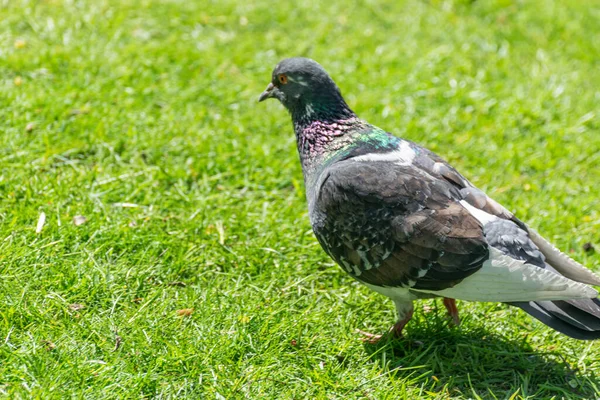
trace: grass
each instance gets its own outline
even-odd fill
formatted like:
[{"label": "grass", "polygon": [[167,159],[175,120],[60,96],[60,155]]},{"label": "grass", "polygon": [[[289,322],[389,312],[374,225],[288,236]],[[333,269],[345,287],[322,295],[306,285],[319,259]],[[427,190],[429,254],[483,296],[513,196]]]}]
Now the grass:
[{"label": "grass", "polygon": [[[549,330],[520,311],[497,304],[460,303],[464,322],[457,328],[448,327],[441,305],[432,300],[420,303],[406,336],[425,344],[416,350],[403,341],[364,346],[354,329],[384,332],[395,320],[392,303],[354,282],[324,254],[310,231],[301,174],[289,117],[277,102],[255,103],[275,64],[284,57],[302,55],[317,59],[329,70],[355,111],[370,122],[433,149],[458,167],[471,180],[589,268],[600,271],[600,255],[582,250],[588,241],[600,248],[600,24],[600,5],[591,1],[412,1],[310,2],[158,1],[52,1],[0,0],[0,396],[8,398],[331,398],[414,399],[481,398],[500,399],[599,398],[600,344],[572,340]],[[47,217],[40,234],[35,229],[41,212]],[[82,225],[72,223],[77,215],[87,218]]]}]

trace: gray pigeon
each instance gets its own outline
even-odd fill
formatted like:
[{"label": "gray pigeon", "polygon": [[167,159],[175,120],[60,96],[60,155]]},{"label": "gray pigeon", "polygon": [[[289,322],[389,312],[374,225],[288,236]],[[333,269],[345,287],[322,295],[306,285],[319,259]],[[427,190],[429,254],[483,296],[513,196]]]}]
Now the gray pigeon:
[{"label": "gray pigeon", "polygon": [[552,328],[573,338],[587,340],[600,338],[600,302],[597,291],[589,285],[600,285],[600,277],[565,255],[506,209],[472,184],[442,158],[415,143],[397,137],[358,118],[344,100],[339,89],[324,69],[315,61],[305,58],[290,58],[280,62],[273,71],[271,81],[258,100],[277,98],[291,114],[304,176],[311,225],[321,246],[346,272],[369,288],[392,299],[398,312],[398,321],[390,331],[398,337],[413,314],[413,299],[444,297],[444,304],[455,322],[459,322],[455,299],[486,302],[501,302],[518,307]]}]

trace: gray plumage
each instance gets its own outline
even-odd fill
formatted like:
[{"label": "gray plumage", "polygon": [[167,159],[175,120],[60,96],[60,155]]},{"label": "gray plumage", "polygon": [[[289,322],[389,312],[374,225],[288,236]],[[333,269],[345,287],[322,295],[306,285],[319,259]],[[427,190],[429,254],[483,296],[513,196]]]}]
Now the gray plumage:
[{"label": "gray plumage", "polygon": [[[291,114],[306,186],[310,220],[316,236],[325,251],[349,274],[372,289],[393,299],[399,314],[398,331],[412,317],[412,300],[433,296],[482,301],[499,301],[519,307],[552,328],[577,339],[594,339],[600,337],[600,303],[596,298],[598,292],[585,284],[600,284],[600,278],[560,252],[503,207],[474,186],[442,158],[412,142],[398,138],[358,118],[345,102],[339,89],[320,65],[309,59],[295,58],[282,61],[274,69],[271,82],[259,99],[278,98]],[[445,305],[452,312],[452,301]]]}]

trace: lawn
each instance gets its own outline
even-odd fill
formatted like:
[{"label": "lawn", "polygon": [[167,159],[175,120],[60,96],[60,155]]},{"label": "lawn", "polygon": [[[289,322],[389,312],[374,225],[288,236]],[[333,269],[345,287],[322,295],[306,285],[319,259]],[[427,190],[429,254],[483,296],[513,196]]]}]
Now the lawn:
[{"label": "lawn", "polygon": [[375,346],[362,343],[355,329],[382,333],[396,320],[392,302],[356,283],[327,257],[312,235],[290,117],[276,101],[257,104],[257,97],[269,82],[272,68],[282,58],[301,55],[317,59],[335,78],[350,105],[363,119],[428,147],[450,161],[471,180],[577,260],[600,273],[600,4],[596,1],[427,1],[293,2],[58,0],[0,0],[0,396],[8,398],[178,398],[501,399],[598,398],[600,389],[600,342],[579,342],[556,333],[518,310],[500,304],[459,302],[463,325],[450,327],[440,301],[419,302],[404,341],[387,341]]}]

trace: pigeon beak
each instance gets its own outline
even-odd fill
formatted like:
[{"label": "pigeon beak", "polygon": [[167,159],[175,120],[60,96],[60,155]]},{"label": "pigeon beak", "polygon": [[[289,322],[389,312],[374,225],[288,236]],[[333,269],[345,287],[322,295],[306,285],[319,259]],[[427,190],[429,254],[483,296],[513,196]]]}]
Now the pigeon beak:
[{"label": "pigeon beak", "polygon": [[268,98],[274,97],[272,96],[274,95],[273,91],[275,88],[276,87],[272,84],[274,83],[269,83],[269,84],[263,93],[259,96],[258,101],[259,102],[261,102]]}]

